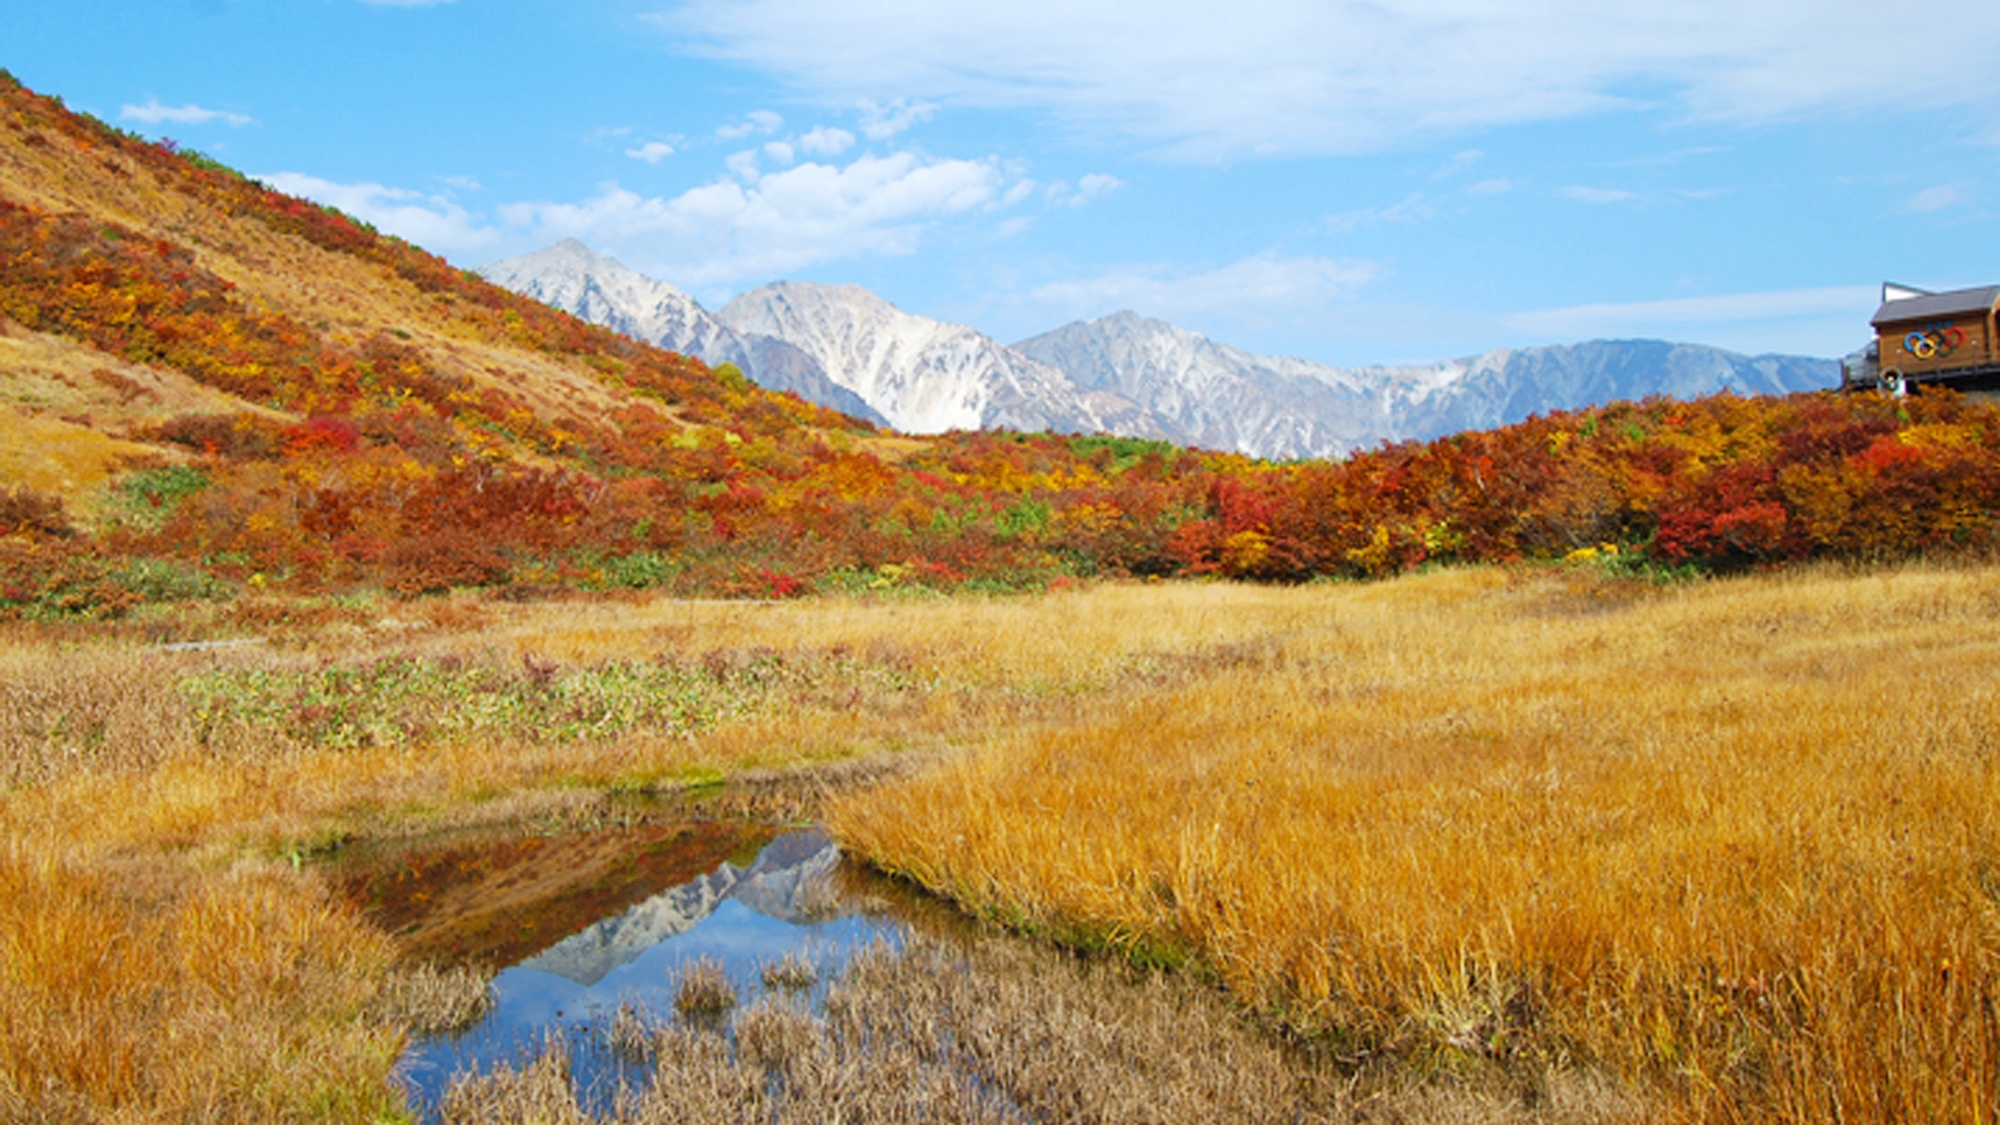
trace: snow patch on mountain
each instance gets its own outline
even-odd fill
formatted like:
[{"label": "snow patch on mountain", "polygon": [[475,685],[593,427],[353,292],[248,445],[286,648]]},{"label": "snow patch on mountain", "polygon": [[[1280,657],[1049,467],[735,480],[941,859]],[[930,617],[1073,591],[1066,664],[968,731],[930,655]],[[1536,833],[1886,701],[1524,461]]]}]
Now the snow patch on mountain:
[{"label": "snow patch on mountain", "polygon": [[1836,386],[1839,372],[1836,361],[1777,356],[1747,357],[1713,348],[1651,341],[1597,341],[1571,346],[1491,351],[1477,356],[1422,364],[1342,368],[1294,357],[1255,355],[1167,323],[1124,312],[1072,324],[1013,345],[1015,350],[1068,373],[1082,388],[1114,391],[1155,415],[1174,441],[1274,458],[1338,456],[1385,441],[1416,440],[1517,422],[1533,414],[1661,394],[1685,399],[1721,392],[1778,394]]},{"label": "snow patch on mountain", "polygon": [[834,382],[855,392],[884,414],[897,429],[917,434],[990,427],[1071,432],[1159,432],[1145,413],[1116,393],[1086,393],[1061,371],[1023,355],[967,327],[907,313],[861,287],[779,282],[745,293],[721,308],[717,318],[741,333],[772,336],[793,343],[820,364]]},{"label": "snow patch on mountain", "polygon": [[754,382],[769,389],[792,392],[807,400],[878,423],[886,421],[866,400],[832,381],[816,361],[786,341],[762,335],[739,333],[721,322],[687,294],[667,282],[649,278],[571,238],[536,253],[494,263],[480,271],[489,281],[633,338],[696,357],[713,366],[732,363]]}]

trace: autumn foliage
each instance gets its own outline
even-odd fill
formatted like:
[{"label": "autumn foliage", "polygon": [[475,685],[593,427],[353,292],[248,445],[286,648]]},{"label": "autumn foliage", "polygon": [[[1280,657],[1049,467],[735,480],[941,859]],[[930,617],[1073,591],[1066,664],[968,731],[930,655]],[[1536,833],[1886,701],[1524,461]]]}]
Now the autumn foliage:
[{"label": "autumn foliage", "polygon": [[[1341,461],[1280,465],[1127,439],[999,432],[887,440],[869,425],[587,324],[503,290],[338,213],[270,190],[211,161],[119,132],[0,79],[0,102],[30,137],[120,156],[202,208],[358,261],[383,285],[414,287],[434,315],[433,332],[580,373],[604,402],[560,411],[533,397],[521,372],[443,361],[438,347],[391,323],[358,336],[237,291],[197,244],[149,234],[82,211],[60,212],[0,196],[0,314],[17,325],[182,375],[233,398],[241,408],[157,420],[133,434],[194,475],[169,495],[155,490],[99,522],[63,556],[167,560],[230,581],[305,590],[372,585],[411,594],[457,587],[645,587],[775,597],[843,584],[1027,584],[1098,574],[1203,575],[1276,582],[1383,576],[1423,565],[1591,557],[1726,570],[1819,557],[1883,559],[1992,543],[2000,488],[2000,416],[1952,396],[1662,399],[1544,416],[1498,430],[1382,447]],[[7,527],[46,538],[56,519],[16,495],[5,502]]]}]

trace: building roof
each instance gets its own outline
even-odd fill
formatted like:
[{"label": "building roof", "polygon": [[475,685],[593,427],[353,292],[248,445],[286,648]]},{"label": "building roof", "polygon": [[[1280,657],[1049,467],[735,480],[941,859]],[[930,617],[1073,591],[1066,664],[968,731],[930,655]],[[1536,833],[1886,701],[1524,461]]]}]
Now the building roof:
[{"label": "building roof", "polygon": [[1871,320],[1871,325],[1879,327],[1885,324],[1954,317],[1970,313],[1984,314],[1992,311],[2000,300],[2000,285],[1918,296],[1883,302]]}]

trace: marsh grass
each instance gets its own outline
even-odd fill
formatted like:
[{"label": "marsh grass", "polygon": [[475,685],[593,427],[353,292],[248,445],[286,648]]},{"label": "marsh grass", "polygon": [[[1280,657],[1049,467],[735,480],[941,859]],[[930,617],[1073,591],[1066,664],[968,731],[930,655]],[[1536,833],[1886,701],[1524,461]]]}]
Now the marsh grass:
[{"label": "marsh grass", "polygon": [[395,1110],[398,1100],[379,1080],[400,1049],[400,1032],[361,1018],[392,958],[387,941],[321,899],[311,885],[289,870],[248,862],[198,879],[170,870],[104,869],[31,855],[16,841],[0,860],[0,1120],[321,1120],[330,1117],[361,1119]]},{"label": "marsh grass", "polygon": [[[1112,585],[1023,598],[729,604],[635,599],[521,605],[460,599],[258,611],[268,644],[186,653],[147,647],[219,627],[215,606],[190,604],[186,622],[10,626],[0,649],[0,1119],[156,1121],[368,1118],[399,1104],[388,1074],[407,1026],[391,943],[327,897],[316,860],[356,840],[498,824],[551,832],[629,822],[618,794],[699,793],[717,809],[796,818],[835,803],[841,833],[880,862],[1016,927],[1217,980],[1242,1004],[1366,1071],[1390,1059],[1445,1113],[1557,1103],[1544,1077],[1582,1067],[1595,1078],[1560,1088],[1599,1107],[1631,1098],[1695,1119],[1928,1119],[1995,1105],[1994,963],[2000,894],[1995,748],[2000,569],[1970,566],[1799,573],[1663,587],[1575,572],[1446,572],[1370,586]],[[948,763],[912,781],[905,762]]]},{"label": "marsh grass", "polygon": [[811,961],[795,951],[788,951],[780,959],[763,965],[759,978],[767,989],[786,991],[799,991],[811,988],[818,981],[819,971]]},{"label": "marsh grass", "polygon": [[[960,942],[918,936],[900,948],[878,945],[862,950],[832,977],[824,1012],[816,1015],[794,998],[767,994],[722,1021],[704,1025],[630,1022],[631,1034],[652,1036],[640,1056],[654,1068],[643,1088],[625,1088],[596,1120],[631,1125],[757,1121],[984,1123],[1049,1121],[1160,1125],[1194,1122],[1303,1125],[1335,1121],[1413,1121],[1493,1125],[1522,1122],[1574,1125],[1646,1120],[1645,1108],[1606,1080],[1571,1069],[1542,1072],[1532,1092],[1509,1086],[1491,1073],[1442,1084],[1406,1074],[1342,1077],[1246,1023],[1215,991],[1187,978],[1131,974],[1116,964],[1083,962],[1046,949],[980,938]],[[563,1043],[553,1042],[529,1062],[460,1080],[446,1093],[444,1116],[451,1121],[587,1121]]]},{"label": "marsh grass", "polygon": [[407,1028],[412,1034],[431,1035],[461,1031],[476,1025],[488,1015],[494,1004],[491,973],[475,967],[419,965],[398,970],[384,980],[369,1010],[378,1021],[392,1027]]},{"label": "marsh grass", "polygon": [[679,968],[673,989],[675,1010],[684,1016],[694,1019],[713,1018],[736,1006],[737,993],[721,962],[713,957],[703,957]]},{"label": "marsh grass", "polygon": [[1817,570],[1661,589],[1562,575],[1456,571],[1368,587],[1271,593],[1259,644],[1151,660],[1155,686],[1077,722],[988,735],[930,775],[838,798],[830,822],[839,837],[878,864],[1020,929],[1210,972],[1244,1003],[1352,1058],[1394,1056],[1421,1072],[1485,1063],[1532,1073],[1558,1059],[1590,1060],[1697,1120],[1892,1121],[1992,1117],[2000,1106],[2000,676],[2000,575],[1988,566],[1878,572]]}]

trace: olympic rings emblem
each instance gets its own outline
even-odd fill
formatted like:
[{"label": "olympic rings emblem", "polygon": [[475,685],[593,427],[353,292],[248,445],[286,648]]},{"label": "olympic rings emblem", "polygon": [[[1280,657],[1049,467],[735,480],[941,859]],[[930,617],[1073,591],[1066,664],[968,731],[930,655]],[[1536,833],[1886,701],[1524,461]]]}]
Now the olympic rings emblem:
[{"label": "olympic rings emblem", "polygon": [[1965,342],[1965,334],[1962,328],[1955,326],[1929,327],[1908,333],[1903,342],[1904,350],[1919,359],[1927,360],[1932,358],[1948,356]]}]

